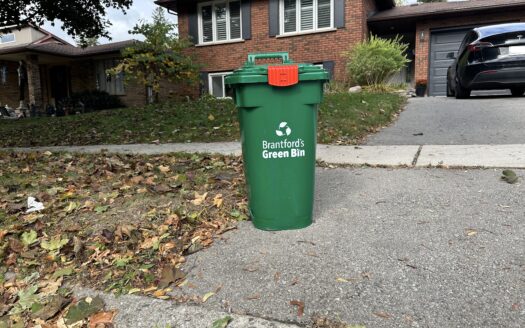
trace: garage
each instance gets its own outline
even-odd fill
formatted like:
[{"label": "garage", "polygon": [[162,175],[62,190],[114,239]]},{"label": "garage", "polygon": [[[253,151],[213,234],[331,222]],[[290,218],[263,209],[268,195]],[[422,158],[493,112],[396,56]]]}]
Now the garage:
[{"label": "garage", "polygon": [[447,53],[452,52],[456,54],[463,39],[469,29],[461,28],[463,29],[448,29],[444,31],[431,31],[430,53],[429,72],[428,96],[446,96],[446,79],[448,67],[452,64],[453,60],[446,58]]}]

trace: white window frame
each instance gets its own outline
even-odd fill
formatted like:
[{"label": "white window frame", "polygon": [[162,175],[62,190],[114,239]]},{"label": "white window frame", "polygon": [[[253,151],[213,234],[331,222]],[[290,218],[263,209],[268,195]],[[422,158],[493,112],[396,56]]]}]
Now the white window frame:
[{"label": "white window frame", "polygon": [[224,81],[224,77],[227,75],[233,73],[230,71],[226,72],[222,72],[210,73],[208,75],[208,93],[213,96],[213,88],[212,90],[213,85],[212,81],[212,77],[221,76],[222,76],[222,94],[225,96],[221,97],[216,97],[222,99],[231,97],[226,96],[226,89]]},{"label": "white window frame", "polygon": [[[225,43],[229,43],[239,41],[243,41],[242,34],[242,5],[241,0],[219,0],[217,1],[211,1],[198,4],[198,23],[199,45],[205,45]],[[227,36],[226,40],[217,41],[216,29],[217,25],[216,21],[216,17],[215,6],[219,4],[226,4],[226,23]],[[230,6],[230,2],[235,2],[238,1],[240,6],[240,37],[238,38],[232,39],[231,36]],[[212,5],[212,41],[204,42],[203,37],[202,7]]]},{"label": "white window frame", "polygon": [[279,0],[279,35],[285,35],[306,34],[333,30],[335,25],[334,23],[335,19],[334,8],[334,0],[330,0],[330,26],[328,27],[318,28],[318,0],[313,0],[313,29],[305,30],[300,30],[301,26],[301,0],[296,0],[296,30],[292,32],[285,32],[284,21],[284,0]]},{"label": "white window frame", "polygon": [[[2,34],[0,32],[0,44],[5,44],[12,43],[16,42],[16,35],[14,33],[10,33]],[[13,40],[11,41],[4,42],[2,41],[2,37],[7,36],[9,35],[12,35],[13,36]]]}]

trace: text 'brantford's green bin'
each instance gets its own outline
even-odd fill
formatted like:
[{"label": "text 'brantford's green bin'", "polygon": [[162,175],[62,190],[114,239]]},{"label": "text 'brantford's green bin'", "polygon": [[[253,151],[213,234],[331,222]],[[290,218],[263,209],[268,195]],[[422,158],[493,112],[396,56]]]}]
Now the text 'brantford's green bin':
[{"label": "text 'brantford's green bin'", "polygon": [[[244,66],[225,77],[225,83],[233,88],[233,98],[238,109],[244,165],[247,182],[250,212],[253,223],[257,228],[265,230],[275,230],[298,229],[308,226],[312,223],[315,173],[317,110],[323,95],[323,85],[328,79],[328,73],[321,68],[310,64],[293,64],[289,59],[288,53],[250,54]],[[282,63],[257,65],[256,60],[273,59],[282,59]]]}]

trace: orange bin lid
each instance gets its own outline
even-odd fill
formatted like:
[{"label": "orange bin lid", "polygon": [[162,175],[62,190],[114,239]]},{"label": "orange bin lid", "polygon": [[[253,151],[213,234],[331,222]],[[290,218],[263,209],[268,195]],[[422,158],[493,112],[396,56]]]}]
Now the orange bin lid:
[{"label": "orange bin lid", "polygon": [[280,87],[284,87],[294,85],[298,83],[299,79],[299,70],[298,65],[280,65],[278,66],[268,66],[268,84],[274,86]]}]

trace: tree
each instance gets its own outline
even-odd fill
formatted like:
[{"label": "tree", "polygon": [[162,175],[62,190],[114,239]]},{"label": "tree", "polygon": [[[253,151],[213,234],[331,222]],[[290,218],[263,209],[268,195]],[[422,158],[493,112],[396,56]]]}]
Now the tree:
[{"label": "tree", "polygon": [[81,40],[80,44],[83,44],[82,40],[95,37],[110,37],[107,29],[111,24],[109,20],[104,18],[108,8],[120,9],[124,14],[134,0],[85,0],[81,1],[61,0],[0,0],[0,26],[15,26],[19,28],[29,24],[41,26],[47,21],[59,20],[63,22],[63,26],[68,34]]},{"label": "tree", "polygon": [[192,82],[196,81],[198,76],[197,67],[194,63],[192,57],[185,54],[184,49],[188,47],[189,41],[179,39],[176,30],[177,24],[169,22],[165,16],[163,9],[159,7],[153,12],[152,23],[141,21],[128,33],[138,35],[143,35],[146,39],[142,42],[137,42],[132,46],[127,48],[122,51],[123,58],[117,66],[107,71],[113,75],[124,73],[126,80],[134,80],[142,84],[146,87],[151,87],[154,93],[155,101],[158,101],[158,94],[160,90],[161,81],[165,79],[171,82]]}]

